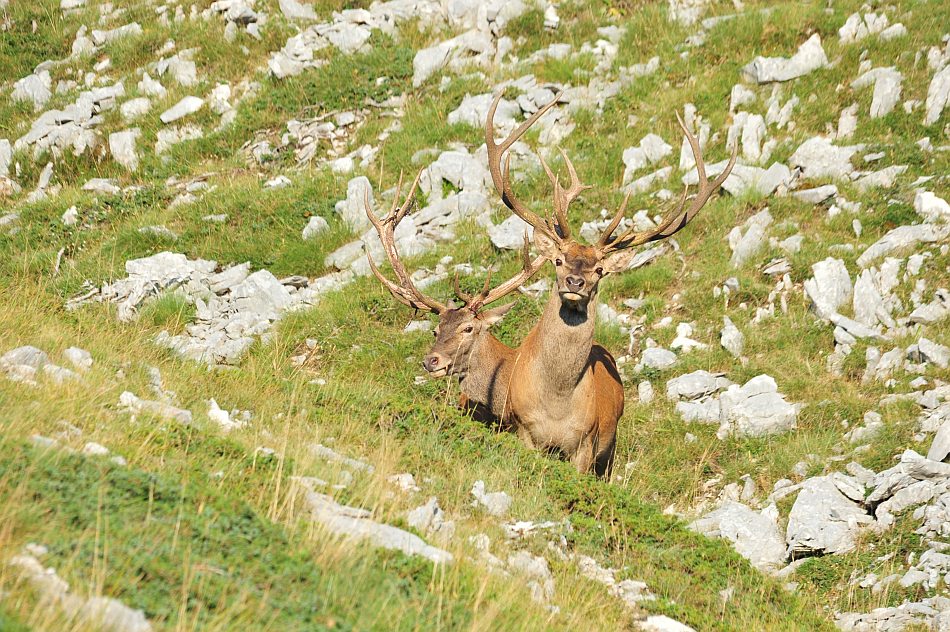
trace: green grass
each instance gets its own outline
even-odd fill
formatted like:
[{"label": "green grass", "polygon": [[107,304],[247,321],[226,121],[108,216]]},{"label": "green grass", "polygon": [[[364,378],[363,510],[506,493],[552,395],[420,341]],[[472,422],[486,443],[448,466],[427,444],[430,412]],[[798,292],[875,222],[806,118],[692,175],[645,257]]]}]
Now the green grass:
[{"label": "green grass", "polygon": [[[847,460],[825,467],[830,456],[843,455],[880,471],[903,449],[926,450],[915,441],[917,406],[906,403],[878,406],[882,395],[906,389],[910,376],[899,372],[896,387],[862,382],[866,344],[858,344],[839,378],[825,370],[834,334],[811,314],[799,288],[790,294],[787,313],[754,325],[751,320],[776,283],[759,271],[772,257],[787,256],[796,289],[810,276],[813,262],[839,255],[854,272],[857,254],[895,226],[916,222],[910,181],[950,170],[948,152],[923,153],[914,143],[926,135],[938,146],[946,117],[925,129],[922,110],[869,120],[870,90],[851,90],[863,50],[875,66],[894,65],[904,74],[904,98],[923,99],[932,74],[912,52],[939,43],[948,8],[933,0],[916,0],[886,12],[909,28],[908,38],[840,45],[836,30],[861,3],[841,3],[764,1],[710,30],[702,47],[683,49],[689,30],[669,22],[664,3],[571,2],[559,5],[562,27],[546,33],[541,11],[532,9],[506,27],[520,58],[558,41],[579,49],[609,23],[626,27],[613,70],[660,56],[660,70],[625,87],[598,112],[574,112],[577,129],[562,143],[585,182],[594,185],[571,210],[575,227],[621,202],[622,151],[653,131],[679,150],[675,112],[691,101],[721,135],[706,150],[707,162],[723,159],[729,94],[742,66],[757,55],[790,55],[814,31],[834,64],[781,87],[781,102],[798,95],[794,129],[768,131],[779,140],[772,159],[783,162],[805,140],[835,125],[841,108],[859,103],[859,128],[852,141],[887,154],[878,165],[909,164],[895,188],[865,192],[839,182],[842,195],[863,205],[860,213],[827,220],[826,211],[784,197],[717,197],[677,239],[680,253],[602,283],[601,299],[619,309],[623,299],[643,295],[646,335],[667,346],[678,322],[691,322],[708,349],[691,352],[668,371],[625,371],[626,411],[619,426],[616,477],[610,484],[577,474],[568,464],[525,450],[513,435],[494,433],[457,411],[458,386],[446,380],[414,384],[431,337],[400,333],[412,315],[370,278],[360,279],[309,310],[288,314],[236,369],[210,371],[153,344],[158,331],[182,332],[196,310],[172,293],[146,304],[135,322],[118,323],[112,304],[65,311],[65,299],[125,275],[125,261],[169,250],[227,265],[246,262],[280,276],[326,274],[325,256],[354,237],[333,210],[348,181],[314,165],[296,169],[290,148],[262,166],[249,162],[240,149],[251,138],[266,138],[277,148],[289,120],[366,107],[369,120],[348,142],[380,147],[366,174],[380,191],[421,168],[409,159],[420,149],[463,143],[473,151],[483,142],[483,130],[445,122],[466,94],[490,92],[499,82],[533,72],[538,80],[586,85],[595,62],[590,54],[529,65],[498,65],[442,83],[438,74],[416,90],[411,84],[414,52],[447,36],[409,22],[392,37],[374,32],[370,51],[349,56],[320,50],[327,65],[281,81],[257,71],[297,28],[281,17],[275,2],[257,3],[268,15],[261,43],[243,34],[233,43],[224,42],[222,17],[161,27],[151,6],[119,2],[127,13],[102,28],[139,20],[146,33],[53,69],[54,82],[109,56],[108,83],[122,79],[131,99],[142,70],[168,38],[195,51],[201,84],[186,89],[163,77],[169,93],[139,122],[141,167],[132,175],[96,152],[54,160],[60,195],[30,205],[16,197],[2,202],[21,215],[16,233],[0,235],[0,353],[24,343],[40,346],[57,362],[72,344],[92,351],[96,364],[79,384],[30,388],[0,380],[4,448],[0,457],[1,557],[8,557],[32,540],[51,548],[47,560],[79,594],[108,594],[146,612],[157,630],[266,629],[622,629],[632,618],[603,589],[548,553],[545,536],[507,544],[498,523],[469,506],[473,481],[513,494],[512,519],[570,521],[569,547],[646,583],[658,599],[642,612],[663,613],[703,630],[828,629],[831,610],[863,611],[925,596],[915,591],[872,595],[847,586],[852,574],[897,572],[907,554],[920,548],[908,516],[880,539],[866,537],[852,554],[810,560],[797,572],[798,594],[755,571],[725,543],[696,536],[663,509],[685,512],[745,474],[753,476],[760,498],[811,454],[810,475],[841,469]],[[312,526],[289,478],[299,475],[336,480],[338,468],[314,458],[307,446],[317,441],[376,464],[375,475],[359,475],[337,500],[370,509],[384,522],[405,527],[405,512],[434,495],[457,526],[454,566],[442,570],[403,556],[339,542]],[[766,439],[716,439],[716,425],[685,424],[662,394],[667,379],[695,369],[721,371],[738,384],[767,372],[790,401],[807,403],[795,432]],[[56,1],[10,4],[11,26],[0,40],[3,83],[7,88],[45,59],[66,58],[78,25],[98,22],[96,5],[64,18]],[[222,132],[208,110],[191,118],[206,134],[156,157],[152,151],[162,111],[189,93],[205,97],[219,80],[236,87],[244,79],[260,82],[260,90],[239,105],[237,121]],[[500,558],[521,547],[550,557],[561,614],[555,616],[531,602],[520,578],[493,577],[474,561],[467,537],[486,532]],[[730,267],[727,233],[767,205],[774,219],[771,236],[805,235],[802,251],[791,256],[769,245],[738,270]],[[134,422],[116,406],[122,390],[150,398],[149,367],[158,367],[177,404],[194,412],[194,427],[183,428],[146,416]],[[475,223],[464,223],[452,243],[408,262],[409,267],[433,266],[448,253],[458,262],[500,262],[499,278],[518,269],[515,256],[496,252]],[[63,629],[65,622],[39,608],[35,595],[1,570],[0,629]],[[44,454],[28,446],[30,434],[55,435],[64,419],[83,431],[65,442],[71,449],[96,440],[130,461],[128,469],[58,451]],[[537,321],[544,301],[522,298],[495,330],[500,339],[515,346]],[[841,436],[870,410],[880,410],[887,427],[866,452],[854,453]],[[0,138],[19,138],[35,117],[31,107],[14,103],[0,90]],[[205,415],[212,396],[225,409],[251,410],[251,425],[225,436]],[[924,266],[925,300],[950,282],[950,257],[935,247]],[[381,143],[376,136],[391,123],[365,104],[406,93],[400,130]],[[541,173],[516,182],[516,193],[539,211],[550,205],[550,184]],[[746,334],[745,360],[738,362],[717,345],[724,314]],[[165,183],[202,177],[213,187],[192,204],[169,208],[179,190]],[[18,180],[28,193],[49,157],[20,154]],[[424,490],[415,496],[393,495],[386,475],[411,471]],[[596,338],[617,357],[626,352],[627,336],[601,323]],[[104,196],[80,190],[89,177],[114,177],[126,191]],[[313,214],[326,218],[332,228],[315,241],[303,242],[299,233]],[[663,214],[671,206],[642,193],[627,208]],[[649,406],[636,401],[636,383],[651,380],[659,397]],[[162,223],[180,236],[174,242],[137,232]],[[104,136],[127,126],[110,110],[98,129]],[[764,114],[771,88],[764,85],[746,111]],[[308,338],[318,343],[303,367],[290,363]],[[291,187],[265,191],[262,183],[280,172],[291,178]],[[741,288],[727,300],[712,293],[733,275]],[[369,3],[316,2],[319,15]],[[927,337],[948,344],[950,324],[928,328]],[[82,222],[70,229],[59,218],[75,204]],[[74,102],[79,89],[51,98],[49,108]],[[716,2],[706,15],[732,14],[732,3]],[[444,300],[451,292],[445,281],[428,290]],[[907,306],[914,278],[896,290]],[[227,213],[224,224],[204,222],[202,216]],[[832,244],[851,244],[856,251],[831,254]],[[864,225],[860,239],[850,229],[854,216]],[[675,326],[654,328],[667,315]],[[725,606],[719,592],[735,591]],[[893,562],[874,561],[892,551]]]}]

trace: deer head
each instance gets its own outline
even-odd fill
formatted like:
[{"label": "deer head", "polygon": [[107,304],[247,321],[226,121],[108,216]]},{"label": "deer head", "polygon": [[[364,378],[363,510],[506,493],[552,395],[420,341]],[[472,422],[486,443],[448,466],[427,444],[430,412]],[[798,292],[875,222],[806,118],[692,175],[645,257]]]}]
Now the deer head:
[{"label": "deer head", "polygon": [[510,185],[510,153],[502,166],[502,156],[527,130],[534,122],[557,102],[559,95],[524,122],[499,144],[495,142],[493,120],[494,114],[502,95],[498,94],[488,112],[486,124],[486,141],[490,171],[495,187],[510,210],[534,228],[534,243],[540,254],[555,266],[558,292],[563,306],[583,312],[597,293],[600,280],[607,275],[626,269],[635,255],[634,247],[671,236],[689,223],[730,174],[737,157],[735,149],[726,168],[711,184],[706,177],[705,167],[698,141],[687,129],[677,113],[677,120],[692,149],[699,178],[699,189],[688,208],[686,204],[688,187],[684,192],[676,211],[652,231],[637,232],[631,228],[614,235],[622,220],[630,194],[625,196],[619,209],[595,245],[582,244],[572,237],[567,215],[569,205],[589,186],[581,184],[573,165],[565,153],[561,153],[570,177],[570,185],[566,190],[541,156],[541,163],[554,188],[553,211],[548,218],[537,215],[515,197]]},{"label": "deer head", "polygon": [[490,335],[489,328],[498,321],[514,306],[514,302],[490,309],[484,307],[502,298],[515,290],[537,272],[545,262],[544,257],[530,258],[528,237],[526,233],[522,255],[522,271],[494,288],[490,288],[490,272],[481,291],[474,295],[465,294],[460,288],[457,274],[454,281],[455,293],[462,303],[458,307],[451,300],[445,304],[425,295],[415,287],[396,249],[394,235],[395,227],[411,211],[421,172],[416,177],[403,204],[397,207],[402,184],[401,179],[389,213],[381,220],[372,212],[367,195],[364,199],[365,212],[375,228],[398,282],[393,282],[382,274],[369,254],[368,261],[372,272],[397,300],[416,310],[427,310],[439,316],[439,322],[434,331],[435,342],[423,362],[424,369],[433,377],[467,374],[469,367],[469,360],[476,345]]}]

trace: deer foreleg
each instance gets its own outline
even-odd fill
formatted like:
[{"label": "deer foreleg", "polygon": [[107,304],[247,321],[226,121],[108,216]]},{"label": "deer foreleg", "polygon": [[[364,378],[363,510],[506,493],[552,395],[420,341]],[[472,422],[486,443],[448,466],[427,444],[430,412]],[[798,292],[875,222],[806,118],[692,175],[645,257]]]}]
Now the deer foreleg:
[{"label": "deer foreleg", "polygon": [[525,446],[530,449],[534,450],[538,449],[530,433],[525,426],[519,424],[515,427],[517,427],[517,434],[520,439]]},{"label": "deer foreleg", "polygon": [[570,460],[579,473],[588,473],[592,471],[596,453],[596,447],[597,441],[594,433],[589,433],[583,437],[576,449]]}]

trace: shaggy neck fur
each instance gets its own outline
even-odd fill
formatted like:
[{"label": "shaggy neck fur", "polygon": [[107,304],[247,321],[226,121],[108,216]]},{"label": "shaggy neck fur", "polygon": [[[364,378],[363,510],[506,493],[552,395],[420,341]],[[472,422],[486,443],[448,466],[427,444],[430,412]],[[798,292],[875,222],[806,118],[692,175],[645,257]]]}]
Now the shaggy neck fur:
[{"label": "shaggy neck fur", "polygon": [[461,388],[471,401],[484,404],[498,417],[502,417],[506,403],[512,367],[511,359],[515,351],[490,334],[480,338],[473,346],[469,360],[468,370],[460,379]]},{"label": "shaggy neck fur", "polygon": [[596,309],[596,295],[592,295],[586,305],[580,306],[579,310],[563,301],[557,291],[552,291],[548,302],[536,329],[539,338],[537,355],[534,359],[534,377],[543,385],[541,392],[571,394],[582,377],[587,367],[593,341]]}]

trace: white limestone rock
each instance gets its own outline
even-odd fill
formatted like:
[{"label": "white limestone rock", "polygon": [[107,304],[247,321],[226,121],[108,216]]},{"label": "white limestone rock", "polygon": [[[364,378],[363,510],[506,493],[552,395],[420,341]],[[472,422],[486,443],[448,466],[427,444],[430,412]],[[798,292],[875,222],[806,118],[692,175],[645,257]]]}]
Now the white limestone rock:
[{"label": "white limestone rock", "polygon": [[167,93],[167,91],[161,83],[150,76],[148,72],[144,72],[141,80],[137,85],[138,90],[143,94],[149,96],[154,96],[162,99]]},{"label": "white limestone rock", "polygon": [[512,503],[512,499],[507,493],[502,491],[496,492],[486,492],[485,481],[479,480],[474,483],[470,493],[474,498],[473,505],[482,507],[489,514],[496,517],[504,517],[508,512]]},{"label": "white limestone rock", "polygon": [[[371,209],[375,209],[375,204],[372,186],[367,176],[358,176],[347,182],[347,192],[345,200],[338,201],[335,206],[335,210],[342,218],[348,227],[355,232],[361,232],[371,228],[371,224],[366,214],[364,204],[367,199]],[[407,217],[404,222],[411,219]]]},{"label": "white limestone rock", "polygon": [[198,97],[192,96],[186,96],[173,106],[160,115],[160,119],[163,123],[168,124],[195,113],[201,110],[205,104],[204,100]]},{"label": "white limestone rock", "polygon": [[517,216],[512,214],[499,224],[492,225],[488,227],[487,231],[493,245],[497,248],[504,250],[522,250],[526,234],[530,244],[533,237],[533,227]]},{"label": "white limestone rock", "polygon": [[920,224],[899,226],[891,230],[864,251],[856,260],[859,267],[865,268],[878,259],[889,255],[897,251],[912,247],[922,243],[933,243],[947,239],[950,234],[950,225]]},{"label": "white limestone rock", "polygon": [[803,176],[807,178],[847,178],[855,169],[850,162],[852,157],[855,153],[864,149],[864,145],[836,146],[828,139],[820,136],[811,138],[800,145],[789,159],[790,165],[802,168]]},{"label": "white limestone rock", "polygon": [[43,69],[35,72],[15,82],[10,96],[13,101],[22,102],[28,102],[33,104],[34,111],[38,112],[43,109],[46,104],[52,96],[52,80],[48,70]]},{"label": "white limestone rock", "polygon": [[375,546],[400,551],[408,555],[418,555],[438,564],[447,564],[453,561],[452,554],[442,549],[430,545],[417,536],[401,529],[375,521],[368,510],[341,505],[331,497],[314,491],[315,481],[306,477],[295,477],[294,481],[304,490],[304,496],[311,513],[311,518],[329,532],[346,539],[365,541]]},{"label": "white limestone rock", "polygon": [[938,121],[944,109],[950,102],[950,63],[941,70],[935,74],[929,85],[925,103],[925,110],[924,125],[932,125]]},{"label": "white limestone rock", "polygon": [[312,6],[293,0],[279,0],[278,4],[283,15],[289,19],[310,20],[317,20],[318,17]]},{"label": "white limestone rock", "polygon": [[79,347],[69,347],[64,352],[64,357],[72,364],[74,368],[80,372],[88,371],[93,366],[93,358],[89,352]]},{"label": "white limestone rock", "polygon": [[767,375],[759,375],[740,386],[733,384],[720,396],[721,417],[719,430],[716,435],[722,440],[731,434],[740,437],[759,437],[782,433],[795,428],[797,424],[797,416],[801,406],[788,403],[783,395],[779,393],[774,379]]},{"label": "white limestone rock", "polygon": [[329,229],[329,223],[322,217],[318,215],[315,215],[310,217],[307,224],[302,231],[302,239],[306,241],[312,240]]},{"label": "white limestone rock", "polygon": [[820,36],[816,33],[807,40],[791,58],[772,57],[774,58],[757,57],[749,64],[743,68],[743,73],[751,80],[760,84],[781,81],[787,81],[803,76],[828,65],[828,60],[821,44]]},{"label": "white limestone rock", "polygon": [[660,370],[664,370],[672,367],[677,362],[677,355],[668,349],[658,347],[644,349],[641,355],[641,359],[639,365]]},{"label": "white limestone rock", "polygon": [[110,153],[116,161],[131,172],[137,171],[139,163],[139,158],[136,149],[136,144],[138,139],[141,135],[141,131],[138,127],[110,134],[109,139],[109,145]]},{"label": "white limestone rock", "polygon": [[698,370],[672,379],[667,382],[666,389],[667,398],[672,401],[701,399],[727,389],[733,383],[721,374],[714,374],[704,370]]},{"label": "white limestone rock", "polygon": [[[450,125],[462,123],[480,129],[484,127],[487,116],[493,97],[491,92],[474,96],[466,94],[458,108],[448,114],[447,121]],[[518,104],[507,99],[502,98],[497,106],[494,117],[495,128],[499,134],[508,134],[517,124],[517,120],[521,115],[521,108]]]},{"label": "white limestone rock", "polygon": [[851,299],[853,288],[850,276],[842,259],[829,258],[812,265],[813,277],[805,281],[804,289],[818,315],[823,318],[828,318],[837,312],[839,308]]},{"label": "white limestone rock", "polygon": [[890,113],[899,101],[901,96],[901,86],[903,78],[902,74],[893,67],[876,68],[862,74],[850,84],[853,89],[858,89],[870,86],[874,87],[870,111],[871,118],[880,118]]},{"label": "white limestone rock", "polygon": [[724,316],[724,325],[720,333],[720,344],[733,356],[737,358],[741,357],[744,346],[745,339],[743,334],[734,324],[728,316]]},{"label": "white limestone rock", "polygon": [[[913,205],[915,211],[929,223],[933,223],[939,221],[950,221],[950,203],[934,194],[934,192],[918,190],[915,194]],[[0,160],[0,176],[3,172],[2,165],[2,160]]]},{"label": "white limestone rock", "polygon": [[830,477],[823,476],[809,479],[803,482],[800,491],[790,512],[786,536],[786,541],[790,555],[794,558],[801,555],[844,553],[853,550],[861,526],[869,524],[874,520],[857,503],[843,495]]},{"label": "white limestone rock", "polygon": [[757,513],[744,504],[728,500],[717,509],[690,524],[689,528],[710,537],[718,537],[730,541],[738,553],[747,559],[755,567],[763,571],[772,571],[785,564],[786,556],[785,540],[777,524],[778,511],[774,504]]},{"label": "white limestone rock", "polygon": [[120,107],[120,112],[123,119],[126,122],[135,120],[148,113],[151,108],[151,101],[146,97],[138,97],[125,102]]}]

